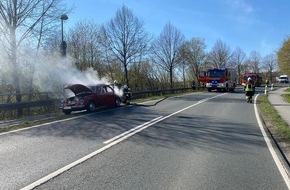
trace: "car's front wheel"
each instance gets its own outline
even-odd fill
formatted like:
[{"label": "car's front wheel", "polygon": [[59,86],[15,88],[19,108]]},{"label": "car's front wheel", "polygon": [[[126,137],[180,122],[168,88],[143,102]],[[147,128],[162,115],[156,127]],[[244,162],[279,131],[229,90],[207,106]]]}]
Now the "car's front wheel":
[{"label": "car's front wheel", "polygon": [[87,110],[88,112],[92,112],[95,111],[96,107],[94,102],[92,101],[91,100],[87,106]]},{"label": "car's front wheel", "polygon": [[67,115],[71,114],[71,110],[63,110],[63,113]]},{"label": "car's front wheel", "polygon": [[115,100],[115,106],[118,107],[121,105],[121,99],[118,97],[116,97]]}]

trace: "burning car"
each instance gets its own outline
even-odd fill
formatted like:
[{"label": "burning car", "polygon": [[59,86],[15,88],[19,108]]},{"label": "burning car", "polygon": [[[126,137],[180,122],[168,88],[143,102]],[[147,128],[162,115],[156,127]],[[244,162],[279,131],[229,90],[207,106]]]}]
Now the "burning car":
[{"label": "burning car", "polygon": [[101,84],[87,86],[80,84],[72,84],[64,86],[64,89],[68,97],[63,100],[61,108],[64,114],[69,114],[73,111],[77,111],[86,110],[89,112],[93,112],[96,108],[107,107],[116,107],[120,106],[121,102],[121,98],[117,95],[111,85]]}]

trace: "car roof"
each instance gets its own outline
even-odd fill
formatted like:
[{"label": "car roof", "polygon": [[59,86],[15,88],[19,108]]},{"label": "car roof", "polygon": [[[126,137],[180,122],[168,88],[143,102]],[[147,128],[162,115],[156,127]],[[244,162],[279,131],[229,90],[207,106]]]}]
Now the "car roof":
[{"label": "car roof", "polygon": [[69,85],[65,85],[64,88],[65,89],[69,89],[75,94],[79,94],[85,92],[93,92],[93,89],[98,88],[103,86],[107,86],[109,85],[103,84],[90,85],[76,84],[67,84]]}]

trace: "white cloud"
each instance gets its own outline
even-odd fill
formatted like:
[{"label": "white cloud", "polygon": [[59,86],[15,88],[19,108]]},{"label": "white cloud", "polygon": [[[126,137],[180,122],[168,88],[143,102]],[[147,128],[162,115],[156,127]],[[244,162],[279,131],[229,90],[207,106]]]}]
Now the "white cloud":
[{"label": "white cloud", "polygon": [[230,5],[237,9],[241,10],[243,12],[250,13],[254,12],[254,8],[248,3],[244,0],[229,0]]}]

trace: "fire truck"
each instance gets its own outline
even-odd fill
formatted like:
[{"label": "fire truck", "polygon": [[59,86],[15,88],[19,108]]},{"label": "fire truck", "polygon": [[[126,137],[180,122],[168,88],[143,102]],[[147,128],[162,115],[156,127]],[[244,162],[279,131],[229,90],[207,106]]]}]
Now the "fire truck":
[{"label": "fire truck", "polygon": [[237,74],[236,69],[230,68],[211,68],[206,71],[201,71],[199,77],[199,81],[204,84],[208,91],[209,92],[211,92],[213,90],[223,91],[228,92],[226,91],[231,91],[233,92],[236,86],[237,82]]},{"label": "fire truck", "polygon": [[241,84],[244,86],[247,82],[247,80],[250,76],[251,77],[253,82],[254,82],[254,85],[259,87],[260,86],[261,86],[262,81],[262,77],[257,73],[244,73],[242,76],[241,80]]}]

